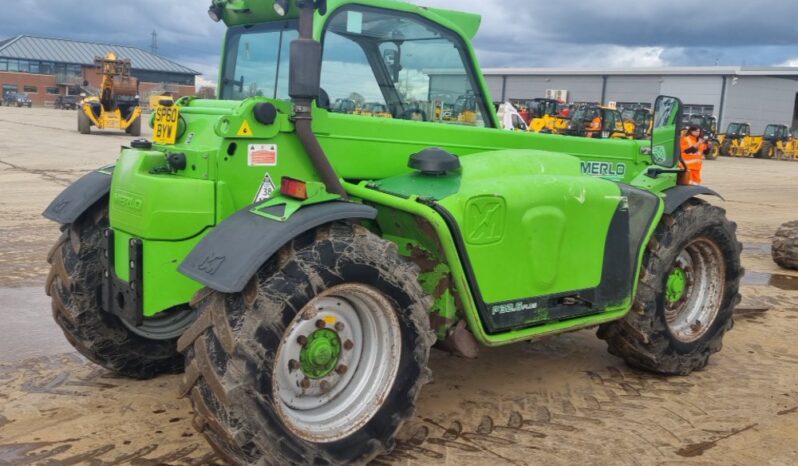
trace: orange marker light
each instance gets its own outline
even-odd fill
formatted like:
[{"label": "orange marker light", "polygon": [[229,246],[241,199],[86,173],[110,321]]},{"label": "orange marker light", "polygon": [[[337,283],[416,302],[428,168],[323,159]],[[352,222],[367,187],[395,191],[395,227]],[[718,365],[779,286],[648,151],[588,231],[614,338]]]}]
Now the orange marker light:
[{"label": "orange marker light", "polygon": [[306,200],[308,197],[307,190],[307,186],[304,181],[293,179],[294,178],[283,177],[281,181],[281,186],[280,191],[282,195],[299,200]]}]

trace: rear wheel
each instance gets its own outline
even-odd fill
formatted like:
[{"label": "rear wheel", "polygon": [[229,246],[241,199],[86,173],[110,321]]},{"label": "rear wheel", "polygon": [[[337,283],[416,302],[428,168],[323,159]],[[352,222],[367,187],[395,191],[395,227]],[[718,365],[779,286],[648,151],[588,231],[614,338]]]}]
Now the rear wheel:
[{"label": "rear wheel", "polygon": [[84,111],[78,111],[78,131],[82,134],[90,134],[91,121],[85,113]]},{"label": "rear wheel", "polygon": [[624,359],[630,366],[663,374],[685,375],[705,367],[711,354],[721,350],[723,335],[733,326],[732,313],[740,298],[738,291],[743,270],[740,264],[741,246],[735,235],[736,225],[728,221],[723,210],[693,198],[671,215],[666,215],[658,227],[645,253],[637,294],[632,309],[624,319],[600,326],[598,336],[607,341],[609,352]]},{"label": "rear wheel", "polygon": [[145,325],[132,329],[115,316],[102,310],[98,291],[102,285],[103,266],[100,260],[102,232],[108,225],[108,206],[97,204],[74,223],[65,227],[61,236],[48,255],[51,270],[46,283],[47,294],[52,298],[53,317],[71,344],[85,357],[111,371],[126,376],[144,379],[163,373],[177,373],[183,370],[183,358],[176,348],[177,336],[193,321],[185,309],[177,309],[156,319],[145,319]]},{"label": "rear wheel", "polygon": [[126,133],[131,135],[134,136],[140,136],[141,134],[141,117],[137,117],[126,130]]},{"label": "rear wheel", "polygon": [[780,226],[775,235],[772,245],[771,251],[774,262],[784,268],[798,270],[798,221],[791,221]]},{"label": "rear wheel", "polygon": [[200,299],[200,318],[179,342],[187,357],[184,393],[189,393],[196,413],[195,425],[223,457],[235,464],[322,464],[365,463],[393,447],[394,437],[402,423],[412,415],[421,386],[426,380],[426,364],[434,337],[429,328],[427,312],[431,302],[418,284],[416,267],[400,259],[394,246],[362,228],[336,223],[297,238],[263,266],[242,293],[228,294],[207,291]]}]

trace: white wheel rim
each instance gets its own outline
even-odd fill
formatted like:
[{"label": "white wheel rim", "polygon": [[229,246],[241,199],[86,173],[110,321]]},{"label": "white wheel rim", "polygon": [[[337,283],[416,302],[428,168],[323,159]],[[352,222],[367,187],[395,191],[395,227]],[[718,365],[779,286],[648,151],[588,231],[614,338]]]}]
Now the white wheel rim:
[{"label": "white wheel rim", "polygon": [[[395,381],[402,352],[401,332],[397,315],[392,305],[380,292],[368,286],[359,284],[345,284],[328,289],[306,305],[288,326],[277,352],[272,376],[274,404],[278,414],[288,429],[300,438],[317,443],[333,442],[349,436],[371,420],[385,401]],[[321,378],[308,377],[298,365],[302,350],[301,337],[307,338],[319,330],[320,322],[324,322],[324,328],[336,332],[342,347],[335,367],[345,366],[345,370],[333,370]]]}]

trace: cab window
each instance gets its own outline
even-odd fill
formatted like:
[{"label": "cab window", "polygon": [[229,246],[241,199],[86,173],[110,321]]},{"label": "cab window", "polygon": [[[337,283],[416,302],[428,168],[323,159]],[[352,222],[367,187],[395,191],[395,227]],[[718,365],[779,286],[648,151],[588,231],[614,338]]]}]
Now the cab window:
[{"label": "cab window", "polygon": [[488,120],[483,98],[476,90],[465,54],[466,48],[453,33],[411,14],[388,13],[375,8],[361,7],[348,7],[335,12],[326,25],[323,41],[323,56],[321,86],[329,101],[329,108],[332,112],[374,117],[412,120],[483,127]]},{"label": "cab window", "polygon": [[222,81],[220,85],[221,98],[228,100],[241,100],[251,97],[264,97],[278,99],[289,99],[288,92],[289,57],[290,43],[298,37],[297,21],[285,21],[251,26],[234,26],[227,33]]}]

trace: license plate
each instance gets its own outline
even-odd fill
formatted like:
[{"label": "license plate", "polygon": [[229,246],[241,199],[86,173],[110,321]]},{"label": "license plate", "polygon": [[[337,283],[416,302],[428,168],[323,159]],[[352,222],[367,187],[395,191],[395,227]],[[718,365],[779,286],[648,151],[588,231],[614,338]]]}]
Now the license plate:
[{"label": "license plate", "polygon": [[178,130],[179,112],[179,108],[176,106],[167,107],[159,105],[156,109],[153,128],[153,141],[158,144],[175,144]]}]

